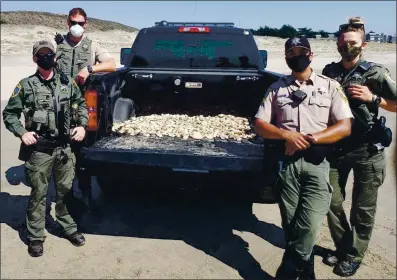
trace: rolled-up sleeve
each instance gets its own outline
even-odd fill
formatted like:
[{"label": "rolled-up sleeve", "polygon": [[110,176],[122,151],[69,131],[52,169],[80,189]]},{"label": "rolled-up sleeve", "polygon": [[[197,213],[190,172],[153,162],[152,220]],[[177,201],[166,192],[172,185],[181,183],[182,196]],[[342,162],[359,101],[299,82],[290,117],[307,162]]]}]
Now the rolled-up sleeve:
[{"label": "rolled-up sleeve", "polygon": [[95,63],[98,62],[100,63],[108,61],[112,59],[113,59],[113,57],[108,51],[108,50],[102,47],[97,43],[93,42],[92,44],[94,56],[95,56]]}]

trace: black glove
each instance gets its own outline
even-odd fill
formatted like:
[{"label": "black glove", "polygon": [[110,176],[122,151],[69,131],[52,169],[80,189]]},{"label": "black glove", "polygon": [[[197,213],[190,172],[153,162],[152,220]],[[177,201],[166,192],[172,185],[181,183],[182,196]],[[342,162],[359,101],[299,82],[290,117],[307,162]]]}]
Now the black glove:
[{"label": "black glove", "polygon": [[56,32],[55,40],[57,44],[59,44],[63,42],[64,40],[64,38],[61,34],[57,33]]}]

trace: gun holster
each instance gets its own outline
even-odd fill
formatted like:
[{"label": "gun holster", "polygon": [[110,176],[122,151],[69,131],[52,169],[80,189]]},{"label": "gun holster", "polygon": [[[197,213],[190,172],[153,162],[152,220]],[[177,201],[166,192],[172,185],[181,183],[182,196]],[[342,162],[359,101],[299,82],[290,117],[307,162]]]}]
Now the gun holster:
[{"label": "gun holster", "polygon": [[28,146],[21,142],[19,152],[18,159],[25,162],[29,160],[34,150],[34,146]]},{"label": "gun holster", "polygon": [[386,119],[383,115],[378,119],[374,119],[374,124],[371,133],[372,138],[373,138],[371,142],[375,144],[379,143],[383,146],[385,147],[389,147],[392,141],[392,132],[390,128],[386,127],[385,122],[386,124]]}]

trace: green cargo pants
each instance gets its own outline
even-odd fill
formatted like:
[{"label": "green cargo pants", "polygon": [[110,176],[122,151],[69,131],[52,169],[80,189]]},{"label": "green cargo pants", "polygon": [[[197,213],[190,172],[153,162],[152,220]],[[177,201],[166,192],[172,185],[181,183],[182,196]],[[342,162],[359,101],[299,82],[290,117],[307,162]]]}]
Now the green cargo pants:
[{"label": "green cargo pants", "polygon": [[[330,211],[327,215],[328,223],[331,235],[337,250],[338,255],[346,255],[349,260],[361,262],[369,243],[374,225],[374,220],[376,212],[378,189],[383,183],[386,175],[386,164],[384,151],[371,155],[367,150],[365,145],[343,155],[331,160],[330,182],[334,189],[331,201]],[[350,226],[347,220],[342,204],[346,197],[346,185],[349,174],[353,168],[354,179],[350,220]]]},{"label": "green cargo pants", "polygon": [[[71,151],[70,147],[63,149],[57,147],[51,155],[42,152],[34,151],[30,158],[25,164],[25,171],[28,182],[31,187],[31,192],[29,200],[26,219],[28,235],[28,240],[33,241],[44,241],[45,216],[46,210],[46,197],[52,171],[56,188],[56,203],[55,210],[57,220],[67,235],[77,231],[76,224],[68,212],[64,199],[66,194],[72,189],[73,180],[75,175],[75,156]],[[60,161],[62,151],[70,158],[65,164]]]},{"label": "green cargo pants", "polygon": [[332,188],[329,182],[329,163],[325,158],[320,164],[314,164],[307,162],[303,157],[295,161],[289,162],[284,162],[279,174],[279,178],[276,189],[279,194],[279,205],[282,221],[282,226],[285,233],[287,248],[294,251],[299,254],[304,261],[310,260],[309,259],[316,241],[317,232],[325,218],[330,206]]}]

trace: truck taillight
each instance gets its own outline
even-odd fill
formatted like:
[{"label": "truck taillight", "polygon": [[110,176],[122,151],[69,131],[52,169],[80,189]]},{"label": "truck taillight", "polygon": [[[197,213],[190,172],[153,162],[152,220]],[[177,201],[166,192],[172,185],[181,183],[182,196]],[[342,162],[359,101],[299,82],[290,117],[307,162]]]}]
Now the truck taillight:
[{"label": "truck taillight", "polygon": [[97,108],[98,101],[97,99],[98,95],[96,90],[95,90],[90,89],[85,91],[85,98],[88,109],[88,119],[87,130],[90,131],[95,131],[98,129],[98,125]]},{"label": "truck taillight", "polygon": [[178,30],[178,32],[193,33],[209,33],[210,31],[209,27],[180,27]]}]

